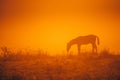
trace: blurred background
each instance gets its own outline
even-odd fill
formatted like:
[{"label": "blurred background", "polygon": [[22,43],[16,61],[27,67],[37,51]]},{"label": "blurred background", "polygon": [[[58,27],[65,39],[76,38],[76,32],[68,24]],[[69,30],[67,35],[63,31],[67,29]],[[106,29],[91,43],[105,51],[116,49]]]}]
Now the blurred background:
[{"label": "blurred background", "polygon": [[[97,35],[100,39],[100,42],[99,51],[103,49],[108,49],[111,51],[115,52],[119,52],[120,38],[119,32],[120,30],[120,1],[118,0],[0,0],[0,25],[1,23],[0,30],[0,46],[6,46],[11,48],[20,49],[26,49],[24,48],[33,49],[41,49],[51,53],[51,54],[55,54],[66,51],[66,44],[72,39],[79,36],[84,36],[89,34],[93,34]],[[91,49],[91,45],[87,45],[82,47],[82,51],[88,51]],[[76,52],[76,48],[74,45],[72,49],[72,50]]]}]

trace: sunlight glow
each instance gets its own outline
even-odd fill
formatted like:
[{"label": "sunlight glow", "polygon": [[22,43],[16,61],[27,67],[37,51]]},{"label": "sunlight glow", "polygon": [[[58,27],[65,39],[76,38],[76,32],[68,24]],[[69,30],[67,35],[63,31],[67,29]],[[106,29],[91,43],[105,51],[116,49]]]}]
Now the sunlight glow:
[{"label": "sunlight glow", "polygon": [[[119,51],[119,40],[120,42],[119,33],[119,25],[120,27],[119,20],[119,12],[117,8],[117,6],[119,7],[116,0],[109,1],[99,0],[95,2],[90,0],[85,1],[81,1],[75,0],[76,1],[69,0],[65,0],[65,1],[61,0],[55,1],[57,0],[46,0],[48,1],[40,0],[34,0],[36,1],[30,0],[16,0],[18,1],[11,0],[13,1],[8,1],[1,3],[3,4],[2,6],[3,10],[1,16],[2,27],[0,27],[0,44],[1,46],[5,46],[17,48],[27,48],[38,49],[42,49],[49,52],[54,53],[62,52],[62,51],[66,52],[66,45],[70,40],[75,38],[75,37],[88,35],[90,34],[94,34],[100,37],[100,44],[99,49],[109,48],[114,51]],[[83,51],[89,50],[89,48],[83,46]],[[88,47],[90,47],[89,44]]]}]

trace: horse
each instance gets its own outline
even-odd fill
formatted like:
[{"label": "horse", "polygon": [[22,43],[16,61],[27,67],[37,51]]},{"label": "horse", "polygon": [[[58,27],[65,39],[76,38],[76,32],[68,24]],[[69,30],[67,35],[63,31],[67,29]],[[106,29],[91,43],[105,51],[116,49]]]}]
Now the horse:
[{"label": "horse", "polygon": [[97,48],[96,41],[97,39],[97,43],[99,46],[99,37],[95,35],[88,35],[86,36],[80,36],[74,39],[73,39],[67,43],[67,53],[68,53],[71,47],[72,46],[76,44],[78,49],[78,54],[80,54],[80,49],[82,44],[83,45],[92,44],[92,51],[93,53],[97,53]]}]

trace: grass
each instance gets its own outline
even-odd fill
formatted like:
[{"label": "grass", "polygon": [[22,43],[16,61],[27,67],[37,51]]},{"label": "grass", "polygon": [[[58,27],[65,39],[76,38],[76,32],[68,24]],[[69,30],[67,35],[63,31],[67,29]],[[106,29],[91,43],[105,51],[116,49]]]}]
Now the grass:
[{"label": "grass", "polygon": [[27,53],[20,51],[15,53],[11,51],[9,51],[9,49],[5,47],[4,47],[0,50],[2,50],[0,60],[0,80],[120,80],[120,55],[115,55],[106,50],[105,50],[98,54],[88,53],[82,53],[79,55],[71,55],[73,54],[67,55],[61,55],[51,56],[43,52],[38,52],[38,54],[31,54],[31,52],[25,52]]}]

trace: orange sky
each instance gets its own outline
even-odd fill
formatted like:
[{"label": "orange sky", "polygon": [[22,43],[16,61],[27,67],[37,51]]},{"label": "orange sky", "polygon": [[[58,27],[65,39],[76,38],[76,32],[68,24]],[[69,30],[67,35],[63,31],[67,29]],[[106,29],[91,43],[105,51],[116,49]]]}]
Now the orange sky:
[{"label": "orange sky", "polygon": [[6,46],[14,48],[29,48],[38,49],[38,48],[42,49],[51,53],[56,52],[60,53],[61,52],[66,50],[66,43],[70,40],[78,36],[82,35],[94,34],[99,36],[100,38],[100,44],[99,49],[101,49],[106,48],[111,50],[112,51],[119,51],[120,39],[119,33],[120,27],[119,28],[120,24],[119,25],[120,19],[120,4],[119,0],[69,0],[1,0],[0,5],[0,12],[1,10],[0,17],[1,24],[0,29],[0,45],[2,46]]}]

